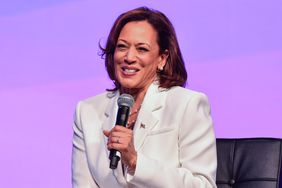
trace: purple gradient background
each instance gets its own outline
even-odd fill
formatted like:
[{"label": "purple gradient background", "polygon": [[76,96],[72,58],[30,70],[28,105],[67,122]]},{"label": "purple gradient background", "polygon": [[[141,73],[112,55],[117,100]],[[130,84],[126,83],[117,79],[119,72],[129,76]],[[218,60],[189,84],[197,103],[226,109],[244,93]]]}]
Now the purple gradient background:
[{"label": "purple gradient background", "polygon": [[32,0],[26,1],[20,0],[0,1],[0,108],[1,116],[0,146],[1,150],[0,161],[0,177],[1,187],[42,188],[71,187],[71,172],[70,167],[71,161],[72,117],[77,101],[86,97],[95,95],[112,86],[107,77],[103,63],[98,54],[98,41],[104,44],[110,28],[114,20],[120,13],[133,8],[144,5],[158,9],[166,13],[175,26],[188,71],[189,77],[187,87],[204,92],[208,95],[211,103],[216,137],[282,137],[282,36],[282,4],[280,0],[259,1],[255,0],[242,0],[232,1],[220,0],[212,1],[206,0],[170,1],[137,1],[127,0],[123,1],[57,0],[42,1]]}]

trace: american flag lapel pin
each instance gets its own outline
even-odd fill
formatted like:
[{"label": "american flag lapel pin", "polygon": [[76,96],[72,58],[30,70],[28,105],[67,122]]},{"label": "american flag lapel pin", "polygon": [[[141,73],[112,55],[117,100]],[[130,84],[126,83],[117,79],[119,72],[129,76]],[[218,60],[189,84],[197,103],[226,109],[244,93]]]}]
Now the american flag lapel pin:
[{"label": "american flag lapel pin", "polygon": [[145,124],[141,123],[140,128],[144,128],[145,130]]}]

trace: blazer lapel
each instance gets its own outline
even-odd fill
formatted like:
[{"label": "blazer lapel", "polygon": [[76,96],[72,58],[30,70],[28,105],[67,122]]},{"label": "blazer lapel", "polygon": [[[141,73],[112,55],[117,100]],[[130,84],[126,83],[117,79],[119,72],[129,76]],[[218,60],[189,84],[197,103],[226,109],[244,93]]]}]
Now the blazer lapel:
[{"label": "blazer lapel", "polygon": [[94,107],[90,105],[85,105],[81,114],[81,121],[83,121],[85,129],[88,129],[84,133],[85,140],[87,149],[87,158],[89,161],[89,165],[91,165],[90,169],[100,187],[124,187],[117,183],[117,182],[113,172],[109,167],[109,161],[106,146],[104,142],[104,136],[102,132],[101,126],[104,119],[104,117],[99,117]]},{"label": "blazer lapel", "polygon": [[160,86],[155,83],[153,83],[148,89],[142,104],[134,129],[134,143],[136,151],[138,151],[141,147],[148,133],[151,130],[156,126],[159,121],[158,111],[164,106],[165,100],[165,96],[166,92],[159,91],[161,90],[158,87]]},{"label": "blazer lapel", "polygon": [[[116,118],[117,114],[118,107],[117,102],[118,96],[119,98],[119,93],[117,92],[113,93],[109,93],[108,96],[110,99],[108,104],[105,110],[104,115],[104,120],[102,124],[102,129],[105,130],[111,130],[115,125]],[[107,142],[107,138],[105,136],[105,138]]]}]

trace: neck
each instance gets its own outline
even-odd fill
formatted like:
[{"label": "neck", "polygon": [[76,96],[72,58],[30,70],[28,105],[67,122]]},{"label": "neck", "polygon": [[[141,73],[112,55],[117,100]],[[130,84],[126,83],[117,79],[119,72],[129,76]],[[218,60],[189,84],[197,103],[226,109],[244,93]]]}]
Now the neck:
[{"label": "neck", "polygon": [[146,93],[149,86],[148,86],[145,88],[140,89],[134,88],[121,88],[121,93],[126,93],[132,95],[135,101],[133,108],[134,109],[139,109],[142,103]]}]

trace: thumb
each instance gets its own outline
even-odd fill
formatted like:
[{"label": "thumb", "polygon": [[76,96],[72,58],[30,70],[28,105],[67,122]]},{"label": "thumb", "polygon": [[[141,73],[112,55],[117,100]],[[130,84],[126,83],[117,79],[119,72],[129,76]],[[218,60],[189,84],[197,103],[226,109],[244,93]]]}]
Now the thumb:
[{"label": "thumb", "polygon": [[107,130],[103,130],[103,134],[107,137],[109,137],[110,133],[111,132]]}]

